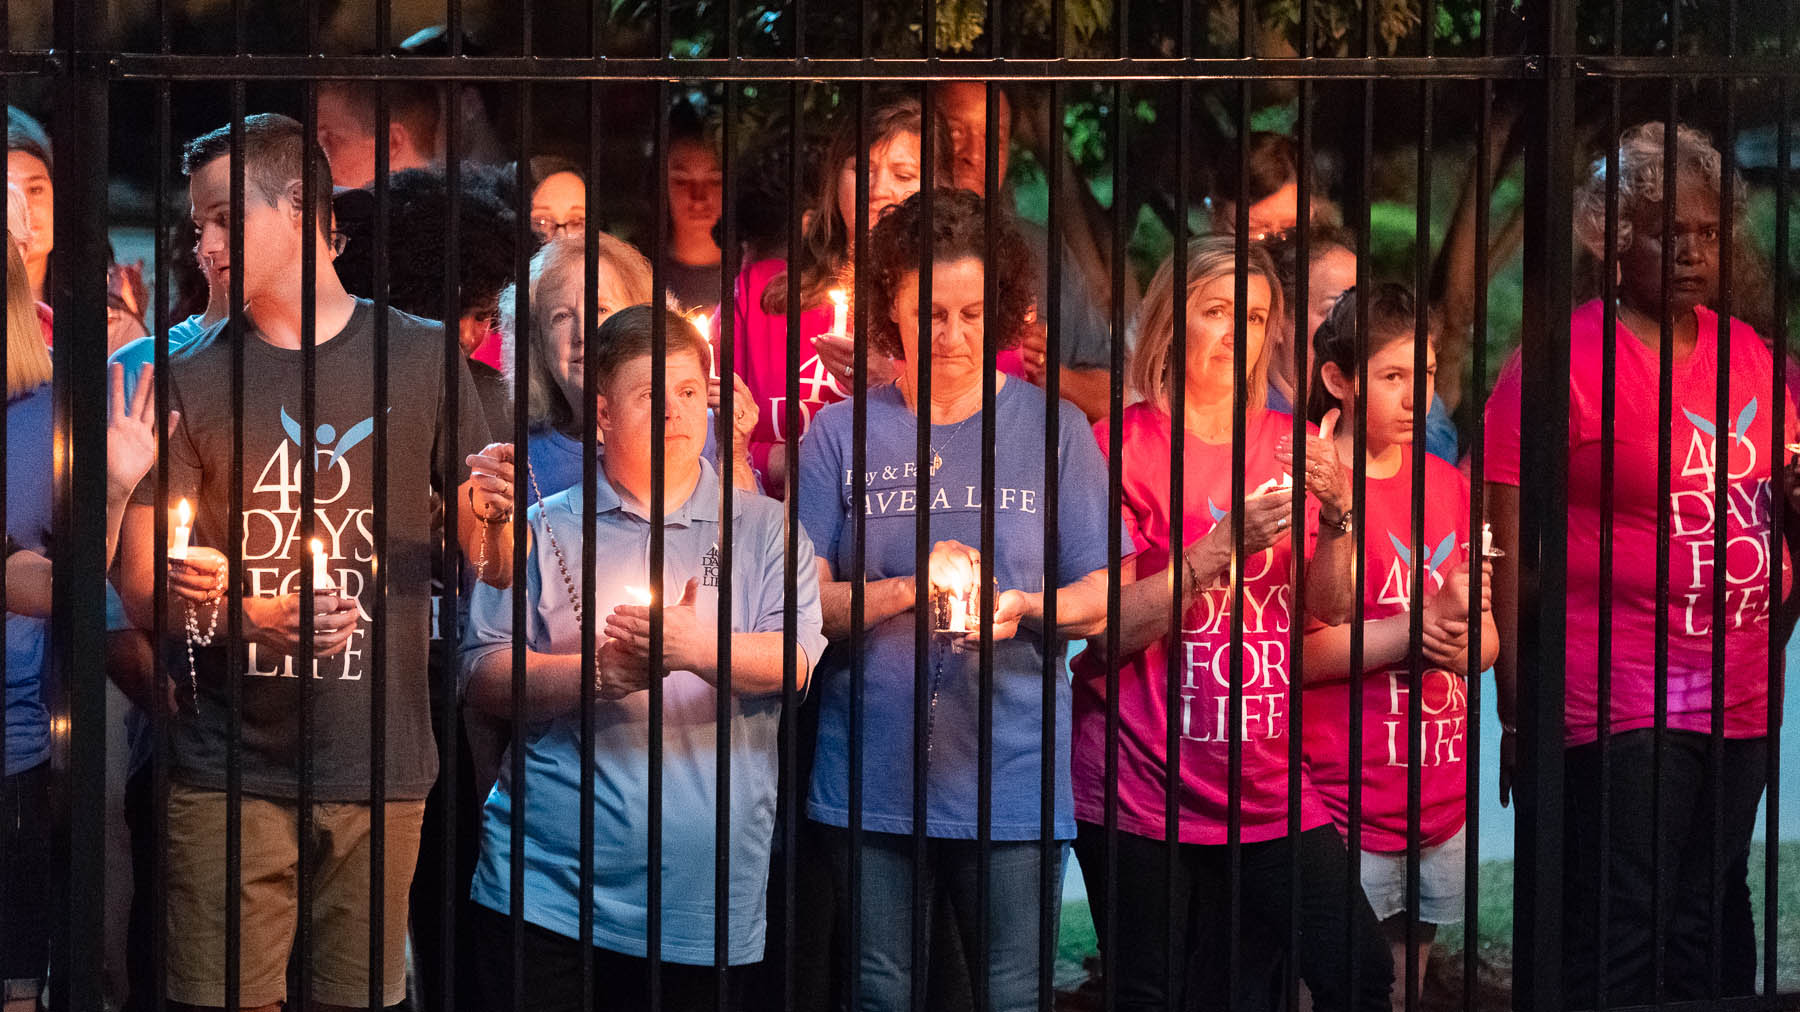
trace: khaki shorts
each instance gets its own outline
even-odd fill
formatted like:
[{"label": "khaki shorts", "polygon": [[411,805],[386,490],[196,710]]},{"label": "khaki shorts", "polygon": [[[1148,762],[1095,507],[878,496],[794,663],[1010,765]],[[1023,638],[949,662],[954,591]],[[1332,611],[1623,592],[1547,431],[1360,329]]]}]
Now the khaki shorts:
[{"label": "khaki shorts", "polygon": [[[168,812],[167,888],[168,918],[167,998],[177,1003],[216,1008],[225,1006],[226,793],[171,784]],[[369,992],[371,809],[367,803],[315,803],[307,849],[312,926],[311,978],[315,1002],[366,1008]],[[286,1000],[286,969],[298,926],[299,809],[293,802],[246,796],[242,798],[240,1006],[253,1008]],[[424,801],[388,801],[386,807],[382,989],[384,1005],[404,1000],[409,891],[418,856]]]}]

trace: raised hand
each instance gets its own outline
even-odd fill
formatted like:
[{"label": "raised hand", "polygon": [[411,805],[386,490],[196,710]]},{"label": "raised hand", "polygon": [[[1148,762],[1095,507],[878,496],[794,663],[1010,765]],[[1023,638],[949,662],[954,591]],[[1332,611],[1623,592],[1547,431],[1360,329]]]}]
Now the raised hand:
[{"label": "raised hand", "polygon": [[[1328,510],[1340,516],[1351,509],[1352,497],[1348,479],[1337,451],[1335,428],[1341,417],[1341,411],[1335,408],[1326,412],[1319,424],[1317,434],[1308,434],[1306,442],[1306,463],[1304,481],[1306,488]],[[1277,444],[1276,459],[1291,471],[1294,461],[1290,438],[1285,437]]]},{"label": "raised hand", "polygon": [[[128,402],[124,395],[124,366],[114,362],[109,368],[109,401],[107,435],[107,466],[109,497],[124,502],[155,462],[158,448],[154,410],[153,367],[147,363],[141,368],[133,395]],[[179,422],[179,411],[171,411],[168,424],[172,430]]]},{"label": "raised hand", "polygon": [[512,443],[493,443],[478,453],[468,455],[464,460],[471,472],[469,485],[473,508],[480,519],[496,521],[511,516],[515,507],[514,465],[515,453]]}]

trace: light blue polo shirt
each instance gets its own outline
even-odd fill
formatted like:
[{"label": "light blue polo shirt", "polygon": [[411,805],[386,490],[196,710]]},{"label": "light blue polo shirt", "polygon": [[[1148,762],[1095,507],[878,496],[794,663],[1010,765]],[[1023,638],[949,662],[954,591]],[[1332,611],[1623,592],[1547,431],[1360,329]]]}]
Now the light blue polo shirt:
[{"label": "light blue polo shirt", "polygon": [[[714,687],[690,672],[671,672],[663,683],[662,959],[703,966],[713,960],[717,699]],[[649,694],[641,691],[621,701],[595,703],[593,944],[628,955],[646,957]],[[580,801],[580,714],[573,712],[527,727],[525,763],[525,920],[566,937],[579,938]],[[775,815],[781,699],[778,694],[734,697],[729,728],[731,800],[728,960],[734,965],[759,961],[764,951],[767,871]],[[528,604],[525,642],[533,652],[578,652],[580,629],[548,535],[553,530],[579,590],[584,491],[578,486],[546,497],[526,513],[533,535],[526,570]],[[733,630],[741,632],[782,632],[785,528],[782,506],[760,495],[739,491],[733,521]],[[669,505],[665,518],[664,591],[672,599],[691,577],[702,580],[696,607],[703,627],[716,627],[720,490],[716,471],[703,459],[700,481],[685,503]],[[626,586],[647,587],[651,524],[645,507],[627,502],[603,479],[596,496],[597,624],[623,599]],[[515,791],[510,753],[483,809],[481,851],[472,885],[473,900],[495,911],[510,911],[511,821]],[[484,655],[511,652],[511,593],[479,583],[473,592],[464,646],[464,677]],[[812,544],[799,529],[796,639],[810,669],[824,649]]]}]

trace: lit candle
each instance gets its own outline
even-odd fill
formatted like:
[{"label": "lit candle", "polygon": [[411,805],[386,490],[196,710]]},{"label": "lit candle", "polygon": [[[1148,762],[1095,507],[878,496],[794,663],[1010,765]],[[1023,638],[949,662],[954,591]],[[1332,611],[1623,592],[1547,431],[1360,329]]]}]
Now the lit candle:
[{"label": "lit candle", "polygon": [[1484,522],[1483,539],[1483,556],[1491,556],[1494,554],[1493,543],[1493,537],[1490,522]]},{"label": "lit candle", "polygon": [[[713,345],[712,320],[711,315],[705,312],[700,312],[693,315],[690,319],[691,323],[709,345]],[[718,367],[718,352],[714,345],[709,364],[709,378],[714,379],[720,378]]]},{"label": "lit candle", "polygon": [[179,501],[176,511],[178,522],[171,536],[171,542],[167,555],[170,560],[186,560],[191,536],[192,511],[188,501],[184,498]]},{"label": "lit candle", "polygon": [[316,538],[311,540],[311,549],[313,568],[312,587],[315,592],[328,592],[336,590],[336,586],[329,573],[329,559],[326,554],[321,540]]},{"label": "lit candle", "polygon": [[831,289],[828,294],[833,304],[833,321],[828,333],[843,336],[848,336],[848,295],[843,289]]},{"label": "lit candle", "polygon": [[949,596],[948,603],[948,617],[946,625],[947,629],[953,632],[966,630],[968,626],[967,606],[962,594],[953,591]]}]

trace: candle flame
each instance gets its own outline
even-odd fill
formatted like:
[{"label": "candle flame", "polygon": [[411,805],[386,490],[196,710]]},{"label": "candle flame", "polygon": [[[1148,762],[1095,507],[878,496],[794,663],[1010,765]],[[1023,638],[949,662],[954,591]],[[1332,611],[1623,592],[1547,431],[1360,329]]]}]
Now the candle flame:
[{"label": "candle flame", "polygon": [[690,318],[690,323],[700,332],[702,336],[710,337],[712,322],[711,314],[704,312],[699,312]]},{"label": "candle flame", "polygon": [[310,550],[314,556],[324,556],[324,547],[321,539],[313,538],[310,543]]},{"label": "candle flame", "polygon": [[835,306],[842,307],[847,307],[848,303],[848,296],[844,289],[839,288],[835,288],[828,291],[828,296]]},{"label": "candle flame", "polygon": [[187,498],[182,498],[177,505],[178,525],[182,527],[190,526],[192,517],[192,510]]},{"label": "candle flame", "polygon": [[644,588],[635,586],[627,586],[623,588],[624,592],[638,604],[643,605],[650,605],[653,600],[652,596],[648,590]]}]

